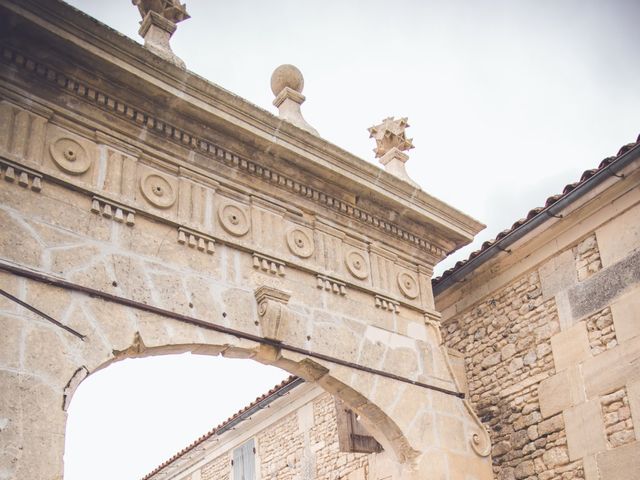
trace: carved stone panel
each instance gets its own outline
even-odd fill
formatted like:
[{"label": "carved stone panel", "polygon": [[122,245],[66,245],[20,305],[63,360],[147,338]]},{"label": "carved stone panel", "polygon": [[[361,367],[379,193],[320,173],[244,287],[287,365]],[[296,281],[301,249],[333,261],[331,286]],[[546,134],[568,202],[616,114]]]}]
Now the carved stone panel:
[{"label": "carved stone panel", "polygon": [[294,226],[287,231],[286,236],[286,240],[290,251],[295,255],[302,258],[309,258],[314,252],[315,246],[313,238],[313,234],[310,229],[298,226]]},{"label": "carved stone panel", "polygon": [[110,147],[102,147],[106,149],[106,161],[103,187],[105,191],[120,197],[124,197],[130,200],[135,197],[135,191],[132,187],[134,184],[133,180],[135,175],[136,163],[137,159],[127,154],[121,152]]},{"label": "carved stone panel", "polygon": [[91,182],[91,178],[90,174],[94,169],[95,160],[97,152],[95,144],[79,136],[56,127],[50,127],[48,134],[48,139],[46,148],[49,160],[49,164],[53,170],[75,177],[83,176],[85,181]]},{"label": "carved stone panel", "polygon": [[223,229],[228,233],[234,236],[239,237],[246,235],[250,229],[250,218],[248,208],[236,202],[229,200],[224,200],[218,207],[218,218]]},{"label": "carved stone panel", "polygon": [[417,299],[420,293],[420,290],[417,277],[413,274],[406,271],[400,271],[397,276],[397,283],[401,293],[405,297],[412,300]]},{"label": "carved stone panel", "polygon": [[25,160],[33,164],[41,164],[43,160],[42,156],[45,139],[45,132],[47,120],[40,116],[20,108],[4,100],[0,101],[0,151],[13,159],[18,161]]},{"label": "carved stone panel", "polygon": [[345,256],[345,264],[349,273],[355,277],[356,279],[363,280],[369,277],[370,271],[366,252],[355,249],[349,249]]}]

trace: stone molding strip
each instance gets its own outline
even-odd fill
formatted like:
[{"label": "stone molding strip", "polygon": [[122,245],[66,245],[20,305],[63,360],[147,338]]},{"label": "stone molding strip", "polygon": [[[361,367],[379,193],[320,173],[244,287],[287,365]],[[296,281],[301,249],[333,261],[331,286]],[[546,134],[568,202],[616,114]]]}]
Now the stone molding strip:
[{"label": "stone molding strip", "polygon": [[[215,244],[225,244],[254,256],[254,268],[257,257],[269,261],[269,270],[275,262],[278,276],[284,276],[284,267],[289,265],[303,272],[311,274],[317,279],[318,276],[327,276],[301,263],[280,260],[257,251],[241,243],[211,235],[198,230],[181,225],[164,217],[148,211],[140,210],[98,194],[94,191],[82,186],[73,185],[73,189],[91,197],[91,212],[134,228],[136,215],[141,215],[154,221],[173,226],[177,230],[179,243],[191,246],[190,242],[201,251],[205,251],[210,254],[215,253]],[[370,286],[363,286],[345,279],[333,277],[327,277],[337,285],[339,294],[341,290],[341,284],[345,292],[347,287],[375,296],[376,307],[399,313],[399,306],[401,305],[425,315],[434,315],[433,311],[428,310],[414,303],[398,298],[394,298],[378,293],[379,291]],[[41,179],[45,179],[52,183],[66,186],[68,181],[54,176],[49,173],[39,172],[32,169],[28,169],[31,174]],[[377,247],[372,245],[372,251],[382,251]],[[13,163],[0,158],[0,162]],[[26,169],[16,164],[16,168]],[[262,268],[262,259],[258,265]]]},{"label": "stone molding strip", "polygon": [[18,52],[3,45],[1,57],[4,61],[15,65],[33,73],[65,90],[114,113],[141,127],[145,127],[157,134],[163,135],[168,139],[188,148],[194,149],[230,166],[237,168],[296,194],[302,196],[333,210],[374,227],[439,258],[443,258],[447,252],[442,248],[427,241],[423,238],[377,216],[371,214],[354,205],[299,182],[250,160],[245,159],[226,150],[207,140],[172,125],[148,114],[79,81],[63,74],[46,65],[27,58]]},{"label": "stone molding strip", "polygon": [[178,227],[178,243],[185,244],[191,248],[196,248],[200,251],[212,254],[215,252],[215,239],[209,236],[181,226],[182,227]]},{"label": "stone molding strip", "polygon": [[126,223],[126,225],[132,227],[135,223],[135,210],[113,201],[99,196],[92,196],[91,212],[101,215],[106,218],[112,218],[117,222],[122,223]]},{"label": "stone molding strip", "polygon": [[3,158],[0,158],[0,174],[4,179],[6,181],[11,183],[17,181],[18,185],[24,188],[29,188],[35,192],[40,192],[42,188],[42,175],[32,170]]}]

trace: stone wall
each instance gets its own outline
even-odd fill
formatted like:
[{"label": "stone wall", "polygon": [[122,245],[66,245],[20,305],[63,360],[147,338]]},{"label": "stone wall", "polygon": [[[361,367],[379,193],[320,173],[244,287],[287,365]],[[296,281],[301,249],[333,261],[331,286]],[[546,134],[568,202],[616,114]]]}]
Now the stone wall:
[{"label": "stone wall", "polygon": [[495,479],[501,480],[568,479],[611,480],[640,478],[640,267],[640,209],[637,172],[625,179],[617,192],[599,193],[609,204],[597,197],[570,217],[562,220],[566,225],[538,233],[538,237],[491,261],[462,282],[436,296],[436,306],[443,311],[443,334],[446,345],[464,355],[470,398],[476,411],[490,431]]},{"label": "stone wall", "polygon": [[[256,478],[279,480],[299,479],[304,480],[365,480],[378,478],[370,474],[369,461],[370,455],[359,453],[346,453],[340,451],[338,440],[336,408],[334,399],[329,393],[322,393],[309,403],[274,422],[268,417],[260,427],[261,429],[254,437],[256,444]],[[205,465],[184,479],[198,478],[202,480],[223,480],[232,478],[231,452],[235,444],[229,443],[229,450],[208,461]],[[237,430],[245,428],[241,424]]]},{"label": "stone wall", "polygon": [[495,475],[501,480],[527,478],[535,474],[547,474],[539,478],[580,478],[581,466],[579,462],[570,463],[561,415],[543,421],[538,398],[538,386],[540,381],[555,373],[551,344],[551,336],[561,330],[554,301],[544,300],[538,274],[534,272],[522,276],[457,318],[447,323],[443,333],[448,346],[465,354],[470,397],[476,411],[491,433]]}]

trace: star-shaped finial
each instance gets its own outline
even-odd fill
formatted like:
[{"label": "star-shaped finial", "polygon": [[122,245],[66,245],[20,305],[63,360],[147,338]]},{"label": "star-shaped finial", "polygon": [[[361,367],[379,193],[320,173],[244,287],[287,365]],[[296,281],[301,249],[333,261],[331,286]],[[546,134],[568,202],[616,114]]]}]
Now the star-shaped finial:
[{"label": "star-shaped finial", "polygon": [[147,14],[152,11],[160,15],[166,19],[174,23],[178,23],[191,17],[189,15],[186,11],[186,4],[180,4],[179,0],[132,0],[133,5],[137,6],[141,16],[144,19]]},{"label": "star-shaped finial", "polygon": [[405,117],[395,120],[394,117],[388,117],[383,120],[381,124],[373,126],[368,129],[370,133],[370,138],[376,139],[376,147],[373,151],[376,153],[376,158],[380,158],[390,151],[393,147],[401,151],[409,150],[413,148],[412,140],[405,137],[405,129],[409,127],[407,118]]}]

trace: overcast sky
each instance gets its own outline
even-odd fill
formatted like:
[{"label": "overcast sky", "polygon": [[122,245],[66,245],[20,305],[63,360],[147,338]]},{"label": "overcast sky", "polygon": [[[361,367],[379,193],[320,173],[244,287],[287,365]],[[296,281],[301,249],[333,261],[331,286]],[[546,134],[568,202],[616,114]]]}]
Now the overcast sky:
[{"label": "overcast sky", "polygon": [[[615,154],[621,145],[634,141],[640,131],[640,63],[638,59],[640,4],[637,0],[506,0],[324,1],[278,0],[194,1],[187,2],[191,19],[181,23],[172,41],[173,51],[184,60],[189,70],[275,113],[268,81],[274,68],[283,63],[296,64],[305,76],[303,115],[325,139],[375,164],[367,128],[388,116],[408,116],[414,146],[407,167],[409,174],[424,190],[488,225],[473,245],[462,250],[439,268],[440,272],[527,213],[609,155]],[[136,479],[280,379],[269,377],[250,362],[251,370],[228,381],[218,380],[215,375],[238,367],[188,356],[179,361],[167,358],[122,362],[92,376],[82,385],[72,403],[70,421],[66,479]],[[70,3],[138,42],[139,15],[128,0],[75,0]],[[232,396],[237,383],[256,387],[243,398]],[[134,407],[139,404],[158,406],[148,425],[142,416],[152,409]],[[90,466],[90,473],[81,472],[81,461]],[[98,439],[112,439],[96,449]],[[107,419],[106,425],[94,425],[90,422]],[[172,372],[177,372],[172,383],[165,380]],[[106,398],[116,391],[119,402]],[[227,406],[220,405],[222,387]],[[140,392],[141,378],[148,382]],[[151,441],[163,440],[163,447]]]}]

